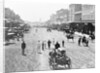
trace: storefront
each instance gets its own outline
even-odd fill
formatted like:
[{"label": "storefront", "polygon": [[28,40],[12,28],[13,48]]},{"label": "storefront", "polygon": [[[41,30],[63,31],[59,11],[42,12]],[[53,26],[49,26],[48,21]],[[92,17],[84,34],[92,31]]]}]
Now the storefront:
[{"label": "storefront", "polygon": [[83,32],[81,33],[91,34],[95,32],[95,21],[91,20],[83,20],[85,21],[80,21],[70,22],[69,25],[70,29],[74,31]]}]

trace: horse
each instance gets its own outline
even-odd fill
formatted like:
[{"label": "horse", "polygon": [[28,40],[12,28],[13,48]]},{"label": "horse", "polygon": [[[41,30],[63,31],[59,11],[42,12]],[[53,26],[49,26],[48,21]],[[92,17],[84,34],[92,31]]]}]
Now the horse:
[{"label": "horse", "polygon": [[49,32],[51,32],[51,29],[49,28],[46,30]]},{"label": "horse", "polygon": [[84,45],[88,47],[89,42],[87,38],[84,36],[82,39],[83,46]]},{"label": "horse", "polygon": [[68,35],[66,35],[66,36],[69,42],[69,39],[72,39],[74,43],[74,36],[70,34]]},{"label": "horse", "polygon": [[5,36],[5,41],[9,41],[8,42],[11,40],[15,40],[17,37],[17,33],[13,32],[14,33],[6,33]]},{"label": "horse", "polygon": [[[65,69],[71,69],[71,59],[67,56],[63,54],[61,55],[54,51],[49,53],[50,58],[49,59],[49,63],[52,69],[57,69],[58,67],[58,65],[64,66]],[[64,51],[61,52],[64,53]],[[69,67],[66,67],[67,66]]]},{"label": "horse", "polygon": [[92,34],[89,36],[93,42],[95,39],[95,35]]}]

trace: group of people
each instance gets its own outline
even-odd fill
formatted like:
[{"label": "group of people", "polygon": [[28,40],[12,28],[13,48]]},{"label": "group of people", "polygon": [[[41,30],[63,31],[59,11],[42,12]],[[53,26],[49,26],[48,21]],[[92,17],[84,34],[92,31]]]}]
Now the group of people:
[{"label": "group of people", "polygon": [[65,54],[65,41],[63,39],[61,42],[57,41],[56,42],[53,38],[53,42],[52,40],[44,41],[40,41],[39,39],[38,43],[37,47],[38,45],[37,49],[39,54],[43,53],[42,52],[42,51],[49,50],[49,52],[53,52],[59,54],[57,55],[61,56]]},{"label": "group of people", "polygon": [[[48,57],[49,61],[48,61],[50,65],[53,65],[55,63],[62,65],[64,65],[64,68],[67,64],[70,69],[70,65],[71,61],[70,63],[70,58],[67,56],[65,48],[65,41],[64,40],[60,41],[57,40],[57,41],[54,39],[52,40],[48,39],[50,40],[45,41],[47,40],[42,40],[44,41],[40,40],[42,41],[38,40],[37,49],[38,54],[41,54],[47,52],[48,50],[49,54],[48,52],[49,58]],[[44,52],[44,51],[45,51],[46,52]]]},{"label": "group of people", "polygon": [[[37,52],[39,53],[43,53],[41,52],[47,50],[45,49],[56,51],[57,52],[65,48],[65,41],[63,40],[60,42],[54,40],[54,38],[52,42],[52,40],[44,41],[42,41],[38,40],[37,48]],[[82,37],[84,38],[80,37],[78,41],[78,44],[80,47],[81,43],[81,42],[86,44],[86,46],[88,46],[88,42],[89,43],[87,39],[85,38],[87,37]],[[21,45],[22,51],[22,55],[24,55],[25,57],[25,52],[26,44],[24,40],[23,39]]]}]

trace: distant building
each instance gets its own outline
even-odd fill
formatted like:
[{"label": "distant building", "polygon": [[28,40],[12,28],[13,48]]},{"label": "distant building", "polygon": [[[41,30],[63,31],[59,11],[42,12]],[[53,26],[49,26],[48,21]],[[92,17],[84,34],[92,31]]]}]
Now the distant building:
[{"label": "distant building", "polygon": [[56,24],[67,23],[69,19],[69,15],[68,17],[69,13],[69,10],[67,9],[61,9],[57,11],[56,14],[52,14],[50,17],[50,20],[49,20],[51,24]]},{"label": "distant building", "polygon": [[90,23],[94,24],[95,22],[95,5],[79,4],[73,4],[69,5],[69,22],[72,23],[87,23],[85,24]]}]

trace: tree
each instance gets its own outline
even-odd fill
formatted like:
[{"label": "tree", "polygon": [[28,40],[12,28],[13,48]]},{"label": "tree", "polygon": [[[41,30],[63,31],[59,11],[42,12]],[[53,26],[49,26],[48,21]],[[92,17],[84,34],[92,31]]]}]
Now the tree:
[{"label": "tree", "polygon": [[14,11],[8,8],[5,8],[5,25],[4,26],[9,28],[16,27],[20,27],[20,24],[23,24],[24,22],[20,17],[19,15],[14,13]]},{"label": "tree", "polygon": [[11,9],[7,8],[5,8],[5,19],[15,21],[23,21],[18,14],[15,14]]}]

